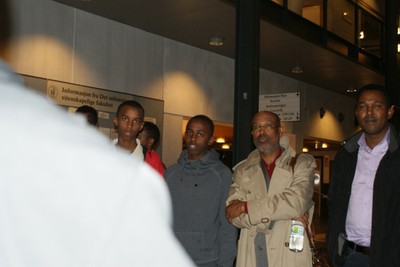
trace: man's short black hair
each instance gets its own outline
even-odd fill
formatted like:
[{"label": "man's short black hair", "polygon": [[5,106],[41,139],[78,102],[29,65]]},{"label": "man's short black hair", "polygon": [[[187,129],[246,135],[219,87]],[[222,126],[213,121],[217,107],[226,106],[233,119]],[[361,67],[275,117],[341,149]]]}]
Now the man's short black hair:
[{"label": "man's short black hair", "polygon": [[385,87],[381,85],[377,84],[371,84],[373,83],[362,86],[358,91],[357,96],[357,101],[358,101],[362,93],[368,91],[377,91],[382,93],[385,99],[386,104],[387,108],[391,107],[393,104],[393,103]]},{"label": "man's short black hair", "polygon": [[210,136],[213,136],[214,132],[214,124],[212,120],[208,117],[204,115],[196,115],[189,120],[187,124],[188,126],[191,122],[196,121],[202,121],[209,125],[210,132]]},{"label": "man's short black hair", "polygon": [[155,149],[157,146],[160,139],[160,133],[159,129],[155,124],[151,122],[145,121],[144,124],[142,131],[146,131],[148,137],[153,139],[154,141],[151,147],[153,149]]},{"label": "man's short black hair", "polygon": [[117,112],[116,114],[118,118],[118,116],[120,111],[123,106],[129,106],[131,107],[139,110],[141,114],[142,120],[144,117],[144,113],[145,115],[144,109],[140,103],[134,100],[123,101],[118,107]]},{"label": "man's short black hair", "polygon": [[92,107],[87,105],[82,105],[84,106],[81,106],[76,109],[76,113],[89,114],[93,115],[93,117],[95,120],[94,122],[96,126],[98,123],[98,114],[96,110]]}]

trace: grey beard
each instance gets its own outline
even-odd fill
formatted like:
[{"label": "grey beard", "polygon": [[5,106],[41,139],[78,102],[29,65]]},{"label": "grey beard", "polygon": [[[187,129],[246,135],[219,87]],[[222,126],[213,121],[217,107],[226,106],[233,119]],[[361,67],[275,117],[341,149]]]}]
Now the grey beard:
[{"label": "grey beard", "polygon": [[264,146],[261,144],[255,144],[256,148],[260,151],[259,152],[264,154],[265,153],[270,153],[274,151],[278,148],[279,148],[279,144],[271,145],[267,144],[269,145]]}]

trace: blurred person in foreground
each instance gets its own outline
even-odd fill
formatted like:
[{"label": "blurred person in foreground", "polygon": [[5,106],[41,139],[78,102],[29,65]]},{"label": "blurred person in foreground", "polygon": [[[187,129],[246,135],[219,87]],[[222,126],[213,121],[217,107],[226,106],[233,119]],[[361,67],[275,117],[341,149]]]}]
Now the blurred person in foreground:
[{"label": "blurred person in foreground", "polygon": [[[12,134],[4,128],[0,132],[1,147],[0,152],[0,266],[62,267],[97,266],[179,266],[183,267],[194,266],[174,236],[171,227],[171,204],[166,185],[157,173],[138,159],[133,159],[118,150],[101,134],[94,128],[52,104],[45,98],[28,90],[16,75],[0,59],[0,123],[12,131]],[[6,1],[0,0],[0,20],[4,19]],[[87,161],[92,165],[87,168]]]}]

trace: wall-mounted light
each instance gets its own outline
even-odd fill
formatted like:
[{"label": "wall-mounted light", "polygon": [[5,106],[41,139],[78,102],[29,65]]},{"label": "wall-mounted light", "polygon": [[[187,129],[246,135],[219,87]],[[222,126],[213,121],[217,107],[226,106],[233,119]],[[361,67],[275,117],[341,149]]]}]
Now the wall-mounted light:
[{"label": "wall-mounted light", "polygon": [[309,151],[307,147],[303,147],[302,152],[306,153],[307,152]]},{"label": "wall-mounted light", "polygon": [[223,144],[222,147],[222,149],[230,149],[230,146],[227,144]]},{"label": "wall-mounted light", "polygon": [[397,52],[400,53],[400,27],[398,27],[397,31],[398,39]]},{"label": "wall-mounted light", "polygon": [[[398,27],[397,30],[398,39],[397,52],[400,53],[400,27]],[[399,19],[399,24],[397,25],[400,25],[400,16]]]},{"label": "wall-mounted light", "polygon": [[220,137],[216,139],[216,143],[225,143],[226,140],[224,139],[226,138]]},{"label": "wall-mounted light", "polygon": [[365,36],[364,31],[360,31],[359,36],[360,41],[361,40],[365,38]]},{"label": "wall-mounted light", "polygon": [[224,39],[220,37],[211,37],[209,43],[209,45],[214,46],[221,46],[225,43],[224,42],[223,43]]},{"label": "wall-mounted light", "polygon": [[319,111],[320,118],[322,119],[324,116],[326,112],[324,108],[322,106]]},{"label": "wall-mounted light", "polygon": [[322,148],[328,148],[328,144],[326,143],[322,143]]},{"label": "wall-mounted light", "polygon": [[339,112],[338,115],[338,119],[341,123],[345,118],[345,115],[343,113]]}]

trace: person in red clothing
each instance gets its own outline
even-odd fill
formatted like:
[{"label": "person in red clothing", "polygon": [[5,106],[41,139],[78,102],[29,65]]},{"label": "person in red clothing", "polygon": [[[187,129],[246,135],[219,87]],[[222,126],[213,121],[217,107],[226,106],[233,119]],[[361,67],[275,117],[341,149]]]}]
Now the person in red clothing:
[{"label": "person in red clothing", "polygon": [[155,124],[151,122],[145,121],[142,131],[140,131],[137,137],[140,141],[141,144],[145,151],[145,161],[163,176],[164,176],[165,167],[155,149],[156,149],[160,138],[160,132],[158,128]]}]

